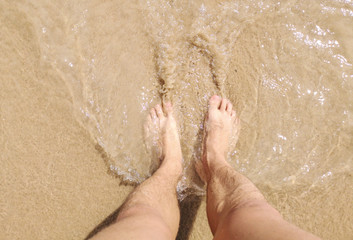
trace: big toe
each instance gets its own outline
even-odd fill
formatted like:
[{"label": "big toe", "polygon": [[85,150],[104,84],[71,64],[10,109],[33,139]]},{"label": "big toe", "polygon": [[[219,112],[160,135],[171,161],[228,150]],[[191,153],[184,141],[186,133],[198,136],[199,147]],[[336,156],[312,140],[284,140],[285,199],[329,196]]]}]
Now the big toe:
[{"label": "big toe", "polygon": [[162,109],[161,105],[157,104],[155,107],[155,110],[157,114],[158,118],[160,118],[160,119],[164,117],[163,109]]},{"label": "big toe", "polygon": [[221,103],[221,99],[222,100],[218,95],[215,95],[211,97],[209,101],[209,109],[211,110],[215,110],[219,108]]},{"label": "big toe", "polygon": [[163,105],[164,112],[165,112],[167,116],[171,115],[173,112],[173,107],[171,103],[172,102],[165,102]]}]

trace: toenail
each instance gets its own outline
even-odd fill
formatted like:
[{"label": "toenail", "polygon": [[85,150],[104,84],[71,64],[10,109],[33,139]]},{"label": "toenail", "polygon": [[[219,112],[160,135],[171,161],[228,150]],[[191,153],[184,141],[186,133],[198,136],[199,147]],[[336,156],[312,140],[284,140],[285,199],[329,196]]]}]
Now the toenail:
[{"label": "toenail", "polygon": [[215,100],[219,98],[219,96],[218,95],[214,95],[210,98],[213,100]]}]

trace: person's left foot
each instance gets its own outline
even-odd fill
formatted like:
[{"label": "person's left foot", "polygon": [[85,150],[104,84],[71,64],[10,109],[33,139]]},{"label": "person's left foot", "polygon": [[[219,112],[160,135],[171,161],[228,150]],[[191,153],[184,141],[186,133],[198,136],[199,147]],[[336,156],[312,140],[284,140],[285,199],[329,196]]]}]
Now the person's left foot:
[{"label": "person's left foot", "polygon": [[172,103],[168,102],[163,105],[163,109],[159,103],[153,108],[151,109],[149,114],[147,118],[145,129],[147,135],[153,135],[154,139],[158,141],[159,155],[161,162],[160,167],[164,168],[172,174],[181,175],[182,171],[182,155],[176,121],[173,114],[173,108]]}]

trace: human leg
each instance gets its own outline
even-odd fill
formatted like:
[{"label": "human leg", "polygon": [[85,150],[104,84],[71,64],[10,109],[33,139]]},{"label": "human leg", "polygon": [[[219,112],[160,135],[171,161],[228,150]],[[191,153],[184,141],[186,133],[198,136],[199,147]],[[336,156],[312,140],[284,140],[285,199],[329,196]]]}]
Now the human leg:
[{"label": "human leg", "polygon": [[171,239],[175,239],[178,230],[180,215],[176,193],[176,186],[182,171],[182,157],[179,138],[177,130],[176,122],[173,115],[173,109],[171,103],[166,103],[163,108],[159,105],[151,109],[150,115],[148,117],[148,128],[152,125],[157,128],[160,139],[161,148],[160,157],[162,161],[160,167],[153,175],[134,190],[129,196],[123,205],[121,210],[115,222],[111,225],[103,230],[92,238],[96,240],[101,239]]},{"label": "human leg", "polygon": [[271,206],[252,182],[244,176],[233,169],[226,161],[226,156],[228,149],[228,143],[232,130],[238,134],[240,126],[238,120],[230,102],[217,96],[213,96],[210,100],[209,105],[209,111],[205,123],[205,129],[204,151],[202,159],[203,167],[206,176],[207,188],[207,213],[210,226],[215,239],[318,239],[318,238],[285,221],[276,209]]}]

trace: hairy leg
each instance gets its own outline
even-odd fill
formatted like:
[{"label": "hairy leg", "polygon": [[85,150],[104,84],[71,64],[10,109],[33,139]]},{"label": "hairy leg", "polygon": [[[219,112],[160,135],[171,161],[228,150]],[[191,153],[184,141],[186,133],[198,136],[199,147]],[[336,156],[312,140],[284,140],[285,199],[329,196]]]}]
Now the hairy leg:
[{"label": "hairy leg", "polygon": [[179,138],[177,130],[176,122],[173,115],[173,109],[171,103],[166,103],[163,108],[159,105],[153,108],[148,116],[147,125],[148,131],[156,130],[159,136],[161,164],[159,168],[153,175],[134,190],[129,196],[123,205],[122,209],[114,223],[93,237],[93,239],[153,239],[175,239],[178,230],[180,215],[176,193],[176,186],[182,172],[182,157]]},{"label": "hairy leg", "polygon": [[229,139],[233,138],[237,138],[240,128],[240,122],[232,108],[232,104],[227,100],[214,95],[210,100],[209,105],[209,111],[205,121],[205,129],[204,150],[202,160],[203,170],[206,178],[207,186],[207,213],[210,226],[215,239],[319,239],[312,235],[287,222],[282,218],[278,211],[271,206],[252,182],[244,176],[233,169],[226,161],[226,156],[228,151]]}]

